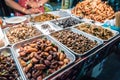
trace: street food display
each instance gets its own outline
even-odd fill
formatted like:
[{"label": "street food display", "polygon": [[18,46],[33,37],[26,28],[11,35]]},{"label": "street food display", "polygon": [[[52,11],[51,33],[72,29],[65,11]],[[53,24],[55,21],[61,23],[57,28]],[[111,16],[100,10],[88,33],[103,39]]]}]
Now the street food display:
[{"label": "street food display", "polygon": [[51,37],[52,35],[55,39],[56,37],[56,41],[57,40],[68,47],[69,48],[75,52],[79,54],[84,54],[82,53],[86,52],[91,49],[97,45],[97,43],[91,40],[86,37],[85,37],[82,35],[80,35],[69,30],[61,30],[63,31],[56,32],[51,34]]},{"label": "street food display", "polygon": [[50,23],[51,22],[46,22],[39,25],[36,25],[36,26],[43,34],[47,34],[47,35],[60,29],[57,29],[55,25]]},{"label": "street food display", "polygon": [[54,44],[49,40],[44,38],[38,38],[40,39],[36,39],[24,44],[20,44],[22,45],[19,48],[19,52],[18,50],[19,55],[18,60],[19,58],[20,63],[22,66],[27,78],[31,80],[41,80],[47,76],[64,67],[70,63],[70,57],[67,57],[65,52],[60,50],[58,46]]},{"label": "street food display", "polygon": [[114,12],[112,8],[113,7],[111,7],[105,2],[100,1],[102,0],[85,0],[81,2],[80,2],[76,5],[77,6],[72,9],[72,14],[76,15],[77,16],[86,18],[94,20],[99,22],[103,22],[108,19],[112,19],[114,16]]},{"label": "street food display", "polygon": [[53,21],[52,22],[62,28],[65,28],[70,27],[77,24],[81,23],[83,22],[73,17],[69,17],[67,18],[66,18],[58,20],[57,19]]},{"label": "street food display", "polygon": [[[100,0],[82,0],[84,1],[78,3],[73,9],[54,11],[48,13],[27,15],[23,16],[26,18],[18,17],[22,19],[22,20],[17,19],[17,21],[13,16],[14,21],[8,18],[3,18],[3,23],[0,19],[0,27],[2,28],[0,32],[0,80],[54,80],[53,77],[58,75],[69,69],[70,70],[71,70],[71,66],[74,67],[74,63],[75,64],[79,61],[86,60],[88,56],[89,56],[96,52],[103,47],[104,47],[105,44],[110,42],[114,40],[115,42],[116,37],[118,37],[119,32],[114,30],[103,27],[102,25],[105,20],[114,18],[114,13],[115,13],[111,7],[105,2],[103,2]],[[90,58],[89,61],[85,61],[86,64],[90,62],[91,60]],[[98,56],[94,56],[93,59],[99,58],[98,57]],[[63,78],[60,80],[64,80]],[[76,66],[75,68],[72,69],[76,69]],[[65,75],[69,75],[69,72],[68,74]],[[10,51],[8,49],[9,47]]]},{"label": "street food display", "polygon": [[42,22],[51,20],[59,18],[60,17],[52,14],[44,13],[45,14],[41,14],[32,18],[31,17],[31,21],[38,22]]},{"label": "street food display", "polygon": [[8,29],[6,32],[7,37],[11,44],[18,42],[23,40],[28,39],[30,38],[41,34],[42,33],[35,28],[35,27],[28,25],[24,24],[20,24],[20,25],[15,26]]},{"label": "street food display", "polygon": [[42,27],[41,28],[45,30],[46,29],[47,29],[49,33],[56,32],[54,31],[56,30],[52,29],[51,28],[48,24],[44,24],[40,26]]},{"label": "street food display", "polygon": [[107,40],[114,36],[114,33],[111,31],[100,26],[95,25],[93,24],[83,23],[76,27],[77,29],[85,32],[93,35],[104,40]]},{"label": "street food display", "polygon": [[20,76],[19,74],[15,63],[9,52],[7,50],[3,50],[1,51],[0,49],[0,80],[18,80]]}]

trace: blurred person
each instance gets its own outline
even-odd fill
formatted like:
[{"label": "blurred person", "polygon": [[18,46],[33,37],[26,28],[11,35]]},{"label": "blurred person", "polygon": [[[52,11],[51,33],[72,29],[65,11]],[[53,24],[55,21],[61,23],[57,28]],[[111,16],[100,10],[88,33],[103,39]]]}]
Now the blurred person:
[{"label": "blurred person", "polygon": [[24,14],[29,14],[42,13],[44,12],[44,6],[43,8],[44,4],[49,0],[5,0],[5,1],[7,5],[8,6],[15,10],[15,15],[17,16],[26,15]]}]

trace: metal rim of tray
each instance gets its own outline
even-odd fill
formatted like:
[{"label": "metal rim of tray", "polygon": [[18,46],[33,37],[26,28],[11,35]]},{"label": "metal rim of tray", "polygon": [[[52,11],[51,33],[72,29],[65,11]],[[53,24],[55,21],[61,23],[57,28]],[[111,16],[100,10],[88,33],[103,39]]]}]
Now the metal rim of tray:
[{"label": "metal rim of tray", "polygon": [[[80,57],[85,55],[91,51],[95,49],[103,44],[103,40],[102,40],[91,35],[89,35],[79,31],[76,33],[79,34],[83,35],[83,36],[88,38],[89,39],[93,41],[92,39],[93,37],[95,40],[95,41],[99,42],[96,46],[87,51],[82,54],[77,53],[72,50],[62,43],[57,40],[56,38],[51,35],[52,34],[56,33],[56,32],[60,32],[58,31],[57,31],[53,33],[50,34],[50,37],[56,41],[56,42],[60,44],[64,47],[70,51],[74,54]],[[60,31],[69,30],[73,32],[72,30],[78,31],[77,30],[73,28],[67,28],[63,30],[60,30]],[[87,37],[92,37],[91,39]],[[74,31],[74,33],[75,33],[75,32]]]},{"label": "metal rim of tray", "polygon": [[[66,56],[73,56],[72,57],[73,60],[70,62],[68,63],[70,64],[68,64],[64,67],[54,72],[54,73],[47,76],[42,80],[45,80],[54,75],[59,73],[60,72],[64,69],[68,67],[73,63],[74,63],[74,62],[76,58],[72,53],[62,46],[54,41],[53,39],[46,35],[40,35],[42,36],[37,36],[28,40],[25,40],[21,42],[15,43],[17,44],[12,45],[13,51],[14,53],[18,54],[18,52],[16,52],[15,47],[16,46],[19,44],[26,42],[26,43],[31,41],[35,39],[46,38],[49,40],[48,38],[52,39],[50,41],[54,42],[57,46],[60,46],[57,48],[61,48],[60,47],[64,49],[64,51],[68,52],[64,54],[66,54]],[[21,65],[20,64],[20,63],[17,58],[18,58],[16,54],[15,56],[17,62],[18,60],[18,64],[20,67],[20,69],[24,76],[23,76],[25,80],[27,80],[26,75],[27,74],[23,72],[23,69]],[[67,58],[71,59],[69,57]]]}]

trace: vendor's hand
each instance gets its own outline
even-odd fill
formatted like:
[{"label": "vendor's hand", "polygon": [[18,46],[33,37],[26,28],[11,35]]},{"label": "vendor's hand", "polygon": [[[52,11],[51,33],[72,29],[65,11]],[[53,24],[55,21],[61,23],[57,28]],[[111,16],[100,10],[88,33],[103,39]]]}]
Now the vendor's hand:
[{"label": "vendor's hand", "polygon": [[30,11],[30,12],[34,14],[39,13],[41,11],[37,8],[32,8],[28,10]]},{"label": "vendor's hand", "polygon": [[40,13],[40,10],[37,8],[33,8],[26,10],[26,13],[24,14],[33,14]]},{"label": "vendor's hand", "polygon": [[39,6],[38,2],[36,2],[32,0],[29,1],[28,0],[26,4],[30,7],[33,8],[38,8]]}]

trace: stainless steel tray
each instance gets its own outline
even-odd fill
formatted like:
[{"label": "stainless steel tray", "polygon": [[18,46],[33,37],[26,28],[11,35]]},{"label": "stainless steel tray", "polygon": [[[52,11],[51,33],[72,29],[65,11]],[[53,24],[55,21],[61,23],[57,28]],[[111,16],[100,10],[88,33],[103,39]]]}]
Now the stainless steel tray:
[{"label": "stainless steel tray", "polygon": [[[5,38],[6,42],[8,45],[12,45],[16,43],[14,43],[12,44],[9,40],[7,36],[7,32],[11,29],[9,28],[5,28],[3,31]],[[35,27],[34,28],[38,30],[37,31],[40,35],[40,32],[42,36],[42,32]],[[17,43],[23,41],[25,41],[23,40],[16,42]],[[25,40],[29,40],[27,39],[33,38],[31,37],[26,39]],[[32,36],[34,37],[36,36]],[[15,27],[16,27],[16,26],[15,25]],[[13,27],[12,26],[12,28],[13,28]],[[38,35],[37,34],[37,36],[38,36]]]},{"label": "stainless steel tray", "polygon": [[3,51],[7,52],[14,61],[14,62],[16,65],[17,70],[19,75],[20,75],[20,78],[19,76],[17,80],[24,80],[23,74],[19,68],[18,62],[16,60],[14,56],[13,50],[11,48],[7,47],[6,48],[2,48],[1,47],[0,52],[5,52]]},{"label": "stainless steel tray", "polygon": [[[55,15],[56,16],[62,17],[71,16],[71,14],[66,11],[62,10],[58,10],[60,11],[56,11],[46,12],[46,13]],[[41,14],[32,14],[31,17],[34,17],[39,15]]]},{"label": "stainless steel tray", "polygon": [[[19,48],[22,44],[31,42],[32,41],[36,39],[45,38],[49,40],[54,44],[58,46],[59,51],[64,51],[67,57],[67,58],[71,59],[70,60],[69,64],[68,64],[64,67],[58,70],[52,74],[51,74],[44,78],[44,80],[45,80],[54,75],[55,74],[59,73],[60,71],[66,68],[74,62],[76,58],[75,57],[74,55],[65,48],[59,44],[57,43],[55,43],[57,42],[53,40],[53,39],[46,35],[41,35],[43,36],[38,36],[34,38],[28,40],[22,41],[24,42],[20,42],[18,43],[13,45],[12,48],[14,49],[14,53],[16,53],[15,56],[17,59],[19,57],[18,50],[19,52]],[[20,68],[22,69],[21,65]],[[19,64],[20,66],[20,63]],[[23,72],[23,71],[22,70],[22,72]],[[27,78],[26,77],[26,79],[27,79]]]},{"label": "stainless steel tray", "polygon": [[62,17],[71,16],[71,14],[66,11],[62,10],[58,10],[60,11],[56,11],[48,12],[48,13]]},{"label": "stainless steel tray", "polygon": [[[55,38],[52,36],[51,35],[50,33],[50,37],[60,44],[64,47],[70,51],[74,54],[80,57],[83,56],[84,56],[88,53],[95,49],[103,44],[103,41],[102,40],[95,37],[91,35],[85,34],[84,32],[76,30],[77,29],[71,28],[67,28],[63,30],[59,30],[61,31],[68,30],[81,35],[88,38],[89,39],[93,41],[96,41],[97,43],[97,45],[91,49],[81,54],[75,52],[69,48],[65,45],[60,42]],[[57,32],[59,32],[58,30]],[[54,34],[53,32],[52,34]]]},{"label": "stainless steel tray", "polygon": [[[98,38],[98,37],[88,33],[77,29],[76,27],[82,24],[84,23],[81,23],[81,24],[75,25],[73,28],[86,34],[87,33],[89,35],[91,35],[99,39],[103,40],[103,42],[108,42],[109,41],[119,34],[119,32],[111,29],[109,28],[104,27],[100,25],[97,26],[101,26],[103,29],[107,29],[113,33],[113,37],[109,38],[108,40],[104,40],[100,38]],[[88,24],[92,24],[94,23],[90,23]],[[97,25],[97,24],[96,23],[96,25]]]},{"label": "stainless steel tray", "polygon": [[[60,27],[59,23],[63,20],[65,19],[66,20],[70,18],[73,18],[71,19],[75,20],[79,22],[78,24],[82,23],[83,22],[84,22],[81,18],[81,20],[78,18],[74,16],[68,16],[66,17],[65,17],[53,20],[49,21],[51,22],[57,26],[62,29],[65,29],[63,27],[65,26],[61,25]],[[76,24],[68,27],[72,27],[76,25],[78,25]],[[68,28],[67,26],[66,28]]]},{"label": "stainless steel tray", "polygon": [[[51,14],[55,16],[59,16],[59,18],[66,17],[66,16],[70,16],[72,15],[68,13],[68,12],[60,10],[61,11],[57,11],[47,12],[45,13]],[[33,14],[28,18],[33,18],[39,15],[42,15],[40,14]],[[34,21],[30,21],[35,24],[40,24],[44,22],[45,22],[47,21],[38,22]],[[53,21],[51,20],[46,20],[49,21]],[[53,20],[55,20],[54,18]]]},{"label": "stainless steel tray", "polygon": [[[35,26],[36,28],[40,30],[43,34],[47,35],[53,32],[48,31],[51,30],[57,31],[61,29],[52,23],[47,21],[47,22],[42,23],[38,25],[37,23]],[[43,25],[49,25],[50,28],[43,29],[41,26]]]},{"label": "stainless steel tray", "polygon": [[[54,16],[59,16],[58,20],[59,19],[67,16],[71,16],[71,14],[65,11],[62,10],[58,11],[47,12],[45,13],[56,15]],[[30,21],[30,22],[34,24],[38,24],[38,25],[43,23],[43,22],[52,21],[56,19],[51,19],[53,20],[42,21],[42,22]],[[37,16],[41,14],[33,14],[28,18],[30,19],[31,18],[35,18],[33,17]]]},{"label": "stainless steel tray", "polygon": [[[62,29],[64,29],[63,26],[64,25],[59,25],[59,22],[60,24],[62,20],[66,19],[66,20],[70,18],[71,18],[81,23],[77,23],[79,24],[84,22],[81,18],[81,20],[74,16],[68,16],[66,17],[65,17],[53,20],[49,21],[51,22]],[[66,28],[76,26],[74,25],[78,25],[77,24],[70,26],[66,27]]]},{"label": "stainless steel tray", "polygon": [[72,9],[73,8],[69,9],[61,9],[62,11],[66,11],[68,13],[72,15],[71,11]]}]

